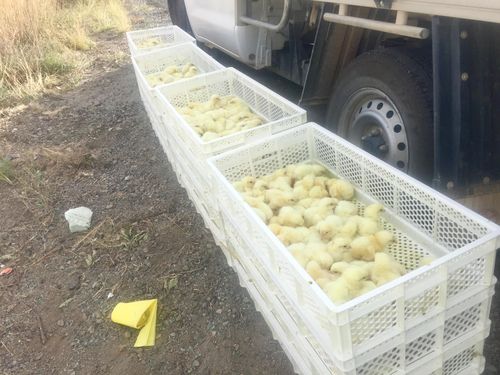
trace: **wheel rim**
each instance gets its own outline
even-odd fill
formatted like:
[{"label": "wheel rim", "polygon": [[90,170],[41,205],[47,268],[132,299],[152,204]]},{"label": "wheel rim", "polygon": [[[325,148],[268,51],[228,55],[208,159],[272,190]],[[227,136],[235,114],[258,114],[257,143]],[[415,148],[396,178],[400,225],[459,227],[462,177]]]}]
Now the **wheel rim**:
[{"label": "wheel rim", "polygon": [[359,147],[403,171],[408,172],[409,156],[409,145],[403,119],[394,103],[380,90],[372,88],[360,89],[350,97],[343,109],[340,119],[338,130],[340,135]]}]

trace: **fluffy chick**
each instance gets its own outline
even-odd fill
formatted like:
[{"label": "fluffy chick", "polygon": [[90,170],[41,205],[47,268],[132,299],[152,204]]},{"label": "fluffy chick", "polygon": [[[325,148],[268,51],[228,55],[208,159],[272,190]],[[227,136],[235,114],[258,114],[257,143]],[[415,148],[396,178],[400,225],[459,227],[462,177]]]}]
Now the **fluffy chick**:
[{"label": "fluffy chick", "polygon": [[266,200],[269,204],[272,210],[278,209],[285,206],[289,206],[293,205],[296,201],[294,197],[292,192],[286,192],[276,189],[270,189],[265,191],[265,196]]},{"label": "fluffy chick", "polygon": [[323,289],[327,295],[334,303],[339,305],[346,302],[352,298],[349,292],[349,287],[346,281],[341,276],[339,278],[331,282],[326,284]]},{"label": "fluffy chick", "polygon": [[340,230],[344,224],[344,220],[338,216],[334,215],[329,215],[324,219],[317,224],[316,227],[319,233],[320,233],[321,239],[325,241],[331,241],[334,237]]},{"label": "fluffy chick", "polygon": [[279,238],[281,242],[287,246],[296,243],[302,242],[306,242],[311,234],[311,232],[308,228],[304,227],[291,227],[283,226],[280,231],[277,237]]},{"label": "fluffy chick", "polygon": [[339,236],[327,244],[327,250],[332,257],[335,263],[341,261],[344,257],[345,253],[350,251],[350,244],[351,240],[345,237]]},{"label": "fluffy chick", "polygon": [[371,235],[376,233],[379,229],[378,222],[372,219],[373,218],[363,217],[359,217],[358,215],[357,219],[358,223],[358,233],[363,236]]},{"label": "fluffy chick", "polygon": [[370,261],[374,260],[375,253],[382,250],[382,248],[376,239],[374,235],[368,236],[360,236],[355,238],[351,243],[351,255],[356,259],[364,260],[366,261]]},{"label": "fluffy chick", "polygon": [[269,225],[268,223],[268,228],[272,231],[275,236],[276,234],[276,236],[280,234],[282,227],[280,224],[274,223],[270,223]]},{"label": "fluffy chick", "polygon": [[242,179],[242,180],[234,182],[233,185],[237,191],[241,192],[245,192],[252,189],[254,185],[256,182],[256,178],[252,176],[247,176]]},{"label": "fluffy chick", "polygon": [[322,278],[328,275],[328,272],[322,268],[320,264],[314,260],[310,260],[306,265],[305,269],[308,274],[315,280]]},{"label": "fluffy chick", "polygon": [[364,213],[364,217],[369,218],[377,222],[378,222],[380,218],[380,214],[384,209],[383,205],[382,205],[378,203],[374,203],[369,205],[365,207]]},{"label": "fluffy chick", "polygon": [[330,196],[333,197],[344,200],[349,200],[353,199],[354,195],[354,189],[352,185],[347,181],[339,179],[330,179],[327,183],[328,191]]},{"label": "fluffy chick", "polygon": [[268,184],[269,188],[282,190],[283,191],[292,191],[292,180],[290,177],[286,176],[280,176],[271,180]]},{"label": "fluffy chick", "polygon": [[295,165],[289,165],[287,168],[287,175],[292,176],[295,180],[299,180],[308,175],[320,176],[326,173],[326,169],[322,166],[318,164],[297,164]]},{"label": "fluffy chick", "polygon": [[339,233],[342,236],[346,238],[350,238],[350,239],[354,238],[358,230],[358,221],[356,216],[352,216],[348,218],[347,219],[342,227],[340,228]]},{"label": "fluffy chick", "polygon": [[289,206],[285,206],[280,209],[278,216],[278,223],[282,225],[294,227],[303,226],[304,224],[304,219],[299,211],[299,210]]},{"label": "fluffy chick", "polygon": [[393,259],[389,254],[382,252],[375,254],[375,260],[373,268],[371,274],[371,280],[378,286],[382,285],[395,279],[401,276],[406,273],[406,271],[403,266]]},{"label": "fluffy chick", "polygon": [[333,210],[331,206],[325,205],[327,206],[313,206],[308,208],[304,211],[304,215],[305,225],[309,227],[314,226],[324,219],[328,216],[333,214]]},{"label": "fluffy chick", "polygon": [[357,214],[357,206],[353,203],[349,201],[342,200],[337,203],[337,204],[335,208],[335,214],[342,217],[349,217]]},{"label": "fluffy chick", "polygon": [[328,197],[328,193],[326,189],[324,187],[315,185],[309,191],[309,197],[314,199],[318,199]]}]

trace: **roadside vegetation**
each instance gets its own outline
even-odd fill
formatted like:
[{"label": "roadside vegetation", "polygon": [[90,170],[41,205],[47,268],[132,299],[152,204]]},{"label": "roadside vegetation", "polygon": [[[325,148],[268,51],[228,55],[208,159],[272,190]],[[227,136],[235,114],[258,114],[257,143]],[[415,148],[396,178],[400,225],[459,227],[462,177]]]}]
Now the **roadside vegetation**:
[{"label": "roadside vegetation", "polygon": [[23,99],[35,97],[44,92],[64,88],[78,83],[91,60],[89,52],[96,45],[92,37],[97,33],[105,31],[124,32],[130,28],[130,22],[122,0],[0,0],[0,107],[16,103]]}]

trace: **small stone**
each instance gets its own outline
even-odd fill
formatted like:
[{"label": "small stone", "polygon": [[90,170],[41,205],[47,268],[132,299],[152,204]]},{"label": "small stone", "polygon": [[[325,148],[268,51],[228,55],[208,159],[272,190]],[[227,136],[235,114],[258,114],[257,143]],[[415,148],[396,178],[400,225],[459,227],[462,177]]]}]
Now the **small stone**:
[{"label": "small stone", "polygon": [[194,360],[192,363],[193,368],[194,367],[198,367],[200,364],[198,360]]},{"label": "small stone", "polygon": [[103,320],[99,318],[100,319],[96,319],[96,323],[99,324],[100,324],[104,321]]},{"label": "small stone", "polygon": [[63,320],[61,319],[57,321],[57,325],[61,327],[63,327],[65,324]]},{"label": "small stone", "polygon": [[130,338],[131,337],[131,333],[129,331],[125,331],[124,335],[126,339],[127,338]]},{"label": "small stone", "polygon": [[110,209],[113,208],[113,204],[111,203],[107,205],[106,204],[106,209]]},{"label": "small stone", "polygon": [[124,178],[125,181],[129,181],[132,177],[129,175]]},{"label": "small stone", "polygon": [[64,215],[69,224],[69,228],[71,233],[85,231],[90,227],[91,220],[93,212],[89,208],[85,207],[78,207],[66,211]]},{"label": "small stone", "polygon": [[67,285],[68,290],[76,290],[80,288],[80,276],[75,274],[71,275],[70,275]]},{"label": "small stone", "polygon": [[216,313],[220,315],[222,313],[222,309],[218,309],[217,308]]}]

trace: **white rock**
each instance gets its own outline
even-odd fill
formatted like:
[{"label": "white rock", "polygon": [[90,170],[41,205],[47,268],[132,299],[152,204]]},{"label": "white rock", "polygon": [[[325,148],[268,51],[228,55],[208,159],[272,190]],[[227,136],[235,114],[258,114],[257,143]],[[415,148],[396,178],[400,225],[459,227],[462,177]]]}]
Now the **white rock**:
[{"label": "white rock", "polygon": [[85,231],[90,227],[91,219],[93,213],[89,208],[85,207],[74,208],[69,210],[65,212],[65,217],[69,224],[69,228],[72,233],[77,232]]}]

